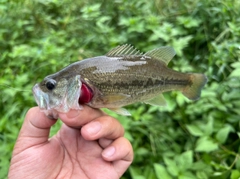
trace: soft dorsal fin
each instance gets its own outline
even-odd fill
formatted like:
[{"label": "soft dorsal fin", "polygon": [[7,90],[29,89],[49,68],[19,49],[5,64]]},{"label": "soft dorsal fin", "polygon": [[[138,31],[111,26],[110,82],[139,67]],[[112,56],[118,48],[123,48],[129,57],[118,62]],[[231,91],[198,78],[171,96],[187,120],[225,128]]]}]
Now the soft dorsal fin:
[{"label": "soft dorsal fin", "polygon": [[111,57],[127,56],[128,55],[144,55],[141,52],[131,45],[129,44],[124,44],[126,45],[121,45],[116,47],[108,52],[106,55],[106,56]]},{"label": "soft dorsal fin", "polygon": [[146,56],[148,56],[162,61],[167,65],[175,55],[176,53],[174,49],[172,47],[164,46],[165,47],[161,47],[150,51],[144,54]]}]

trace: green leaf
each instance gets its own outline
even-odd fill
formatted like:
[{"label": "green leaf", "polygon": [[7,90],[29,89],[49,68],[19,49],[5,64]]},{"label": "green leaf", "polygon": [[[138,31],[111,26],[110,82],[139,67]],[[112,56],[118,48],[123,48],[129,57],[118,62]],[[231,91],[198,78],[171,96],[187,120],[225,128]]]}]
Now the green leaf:
[{"label": "green leaf", "polygon": [[131,142],[135,141],[134,140],[131,133],[129,131],[125,131],[124,136],[126,138]]},{"label": "green leaf", "polygon": [[188,45],[189,41],[193,38],[190,34],[189,36],[181,37],[183,38],[173,39],[173,42],[172,43],[175,50],[178,55],[181,56],[183,55],[182,50],[184,48]]},{"label": "green leaf", "polygon": [[237,132],[238,137],[240,138],[240,132]]},{"label": "green leaf", "polygon": [[157,177],[159,179],[172,179],[172,178],[168,173],[166,169],[163,165],[155,163],[154,165],[154,169]]},{"label": "green leaf", "polygon": [[198,171],[196,172],[197,174],[196,175],[198,179],[208,179],[208,176],[206,172],[202,171]]},{"label": "green leaf", "polygon": [[219,172],[210,177],[210,179],[226,179],[230,178],[230,174],[231,174],[229,170],[227,170],[223,172]]},{"label": "green leaf", "polygon": [[205,135],[209,136],[210,135],[213,133],[213,120],[214,119],[210,118],[206,126],[204,126],[204,131]]},{"label": "green leaf", "polygon": [[230,125],[226,125],[226,126],[218,131],[216,136],[217,140],[221,143],[225,143],[225,142],[227,138],[229,133],[234,131],[234,130]]},{"label": "green leaf", "polygon": [[240,172],[240,157],[238,155],[238,160],[236,162],[236,167]]},{"label": "green leaf", "polygon": [[138,148],[135,152],[137,154],[142,156],[147,154],[150,152],[146,149],[147,148],[142,147]]},{"label": "green leaf", "polygon": [[203,161],[201,160],[198,161],[193,163],[192,168],[192,170],[198,171],[202,171],[207,172],[209,169],[210,168],[212,167]]},{"label": "green leaf", "polygon": [[141,173],[140,169],[139,169],[135,167],[130,167],[129,170],[131,175],[133,179],[147,179],[145,177],[141,175]]},{"label": "green leaf", "polygon": [[202,137],[197,140],[197,142],[195,150],[199,152],[210,152],[218,149],[218,145],[212,141],[212,140],[205,136]]},{"label": "green leaf", "polygon": [[168,172],[172,174],[170,175],[177,176],[179,172],[179,169],[175,161],[169,158],[165,157],[164,158],[164,162],[166,163]]},{"label": "green leaf", "polygon": [[230,65],[234,68],[239,68],[240,70],[240,62],[235,62]]},{"label": "green leaf", "polygon": [[197,177],[190,172],[188,171],[181,173],[178,177],[178,179],[197,179]]},{"label": "green leaf", "polygon": [[231,173],[230,179],[239,179],[240,177],[240,171],[238,170],[233,170]]},{"label": "green leaf", "polygon": [[190,16],[188,17],[183,17],[181,16],[176,19],[187,28],[197,27],[200,23],[201,21],[197,19],[194,19],[194,18]]},{"label": "green leaf", "polygon": [[238,69],[234,69],[229,76],[230,77],[240,77],[240,68],[236,68]]},{"label": "green leaf", "polygon": [[200,126],[194,125],[188,125],[186,126],[189,132],[194,136],[200,136],[204,135],[203,131],[198,127]]},{"label": "green leaf", "polygon": [[183,106],[186,100],[186,99],[187,98],[182,95],[177,95],[176,100],[179,106]]},{"label": "green leaf", "polygon": [[193,151],[189,150],[190,151],[187,151],[183,153],[179,156],[178,156],[176,160],[179,167],[180,168],[184,171],[185,170],[191,168],[193,163]]}]

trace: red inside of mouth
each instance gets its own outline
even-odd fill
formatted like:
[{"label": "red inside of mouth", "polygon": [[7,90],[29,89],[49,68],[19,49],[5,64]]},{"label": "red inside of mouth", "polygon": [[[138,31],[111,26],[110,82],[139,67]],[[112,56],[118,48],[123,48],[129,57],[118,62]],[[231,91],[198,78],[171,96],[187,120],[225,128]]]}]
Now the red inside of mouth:
[{"label": "red inside of mouth", "polygon": [[86,84],[82,83],[81,91],[79,101],[80,104],[84,104],[90,102],[93,96],[93,92],[92,91]]}]

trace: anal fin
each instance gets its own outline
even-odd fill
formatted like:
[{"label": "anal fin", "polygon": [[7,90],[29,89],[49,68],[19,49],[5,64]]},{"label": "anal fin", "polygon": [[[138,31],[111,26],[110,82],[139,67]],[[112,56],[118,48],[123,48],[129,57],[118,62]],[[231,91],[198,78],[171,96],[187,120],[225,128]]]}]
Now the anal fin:
[{"label": "anal fin", "polygon": [[167,106],[167,104],[166,100],[165,100],[163,95],[161,94],[149,100],[145,101],[144,102],[144,103],[149,104],[155,106]]}]

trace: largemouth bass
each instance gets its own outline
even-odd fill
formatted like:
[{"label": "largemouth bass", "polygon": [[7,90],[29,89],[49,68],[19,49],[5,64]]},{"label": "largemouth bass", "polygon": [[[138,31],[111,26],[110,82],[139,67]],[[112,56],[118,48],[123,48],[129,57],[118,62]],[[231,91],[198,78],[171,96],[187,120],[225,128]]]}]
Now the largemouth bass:
[{"label": "largemouth bass", "polygon": [[162,93],[167,91],[178,90],[182,92],[185,96],[191,100],[197,100],[200,96],[201,90],[208,80],[204,74],[188,73],[181,73],[168,68],[167,66],[170,61],[175,55],[174,49],[170,47],[161,47],[148,52],[144,54],[139,51],[130,45],[122,45],[113,49],[103,56],[98,56],[73,63],[54,74],[45,77],[43,81],[37,84],[33,87],[33,91],[35,99],[39,107],[48,115],[54,116],[59,112],[67,112],[71,109],[81,109],[81,104],[86,104],[94,108],[108,108],[120,114],[129,115],[129,113],[121,107],[137,102],[142,102],[153,105],[162,106],[166,104]]}]

